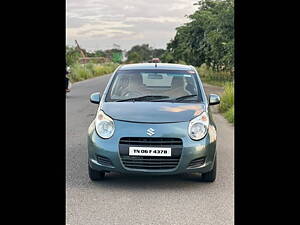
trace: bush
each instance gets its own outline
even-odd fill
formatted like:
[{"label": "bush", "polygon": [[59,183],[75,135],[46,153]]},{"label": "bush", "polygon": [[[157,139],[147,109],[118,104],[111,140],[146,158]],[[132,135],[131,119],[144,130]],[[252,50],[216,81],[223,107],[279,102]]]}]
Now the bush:
[{"label": "bush", "polygon": [[233,83],[226,83],[224,87],[224,92],[221,98],[220,108],[219,106],[219,108],[222,113],[227,111],[231,108],[230,107],[234,105],[234,88]]},{"label": "bush", "polygon": [[187,63],[185,61],[181,60],[180,60],[177,62],[178,64],[187,65]]},{"label": "bush", "polygon": [[234,106],[235,105],[231,106],[229,110],[225,113],[224,112],[224,116],[230,123],[234,123]]},{"label": "bush", "polygon": [[89,63],[84,65],[82,64],[75,64],[71,66],[71,72],[69,76],[71,81],[71,82],[75,82],[80,81],[99,76],[111,73],[118,67],[118,64],[113,63],[99,64],[98,64]]},{"label": "bush", "polygon": [[221,102],[219,108],[220,112],[223,113],[224,117],[231,123],[234,123],[234,86],[233,82],[229,82],[231,83],[226,83],[224,88],[224,92],[221,98]]},{"label": "bush", "polygon": [[233,73],[229,71],[215,71],[211,68],[204,64],[200,65],[202,66],[196,68],[199,74],[202,81],[206,83],[213,84],[211,85],[223,86],[228,82],[232,82],[233,80]]}]

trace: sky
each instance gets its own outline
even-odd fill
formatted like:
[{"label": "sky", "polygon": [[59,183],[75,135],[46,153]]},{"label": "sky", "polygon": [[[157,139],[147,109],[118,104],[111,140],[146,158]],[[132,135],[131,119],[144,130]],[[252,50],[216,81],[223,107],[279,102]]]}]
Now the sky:
[{"label": "sky", "polygon": [[114,48],[113,44],[118,44],[124,50],[129,50],[133,45],[148,44],[154,48],[166,48],[166,44],[175,36],[176,32],[175,28],[189,21],[185,16],[193,13],[198,7],[193,5],[197,0],[67,0],[66,7],[66,45],[75,46],[75,40],[77,40],[80,46],[89,51],[100,49],[104,50]]}]

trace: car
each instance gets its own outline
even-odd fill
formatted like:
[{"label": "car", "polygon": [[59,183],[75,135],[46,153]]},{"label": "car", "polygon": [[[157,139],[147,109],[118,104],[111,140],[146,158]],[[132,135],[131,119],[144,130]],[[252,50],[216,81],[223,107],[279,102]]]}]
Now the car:
[{"label": "car", "polygon": [[192,66],[188,65],[161,63],[138,63],[119,66],[112,75],[102,95],[98,92],[92,93],[89,100],[98,105],[96,116],[88,128],[88,170],[89,178],[93,181],[104,179],[106,173],[113,172],[128,174],[159,175],[168,175],[186,173],[194,173],[199,174],[199,181],[210,182],[215,181],[217,168],[217,153],[216,149],[217,129],[212,117],[210,106],[220,104],[220,96],[213,94],[207,96],[197,70]]}]

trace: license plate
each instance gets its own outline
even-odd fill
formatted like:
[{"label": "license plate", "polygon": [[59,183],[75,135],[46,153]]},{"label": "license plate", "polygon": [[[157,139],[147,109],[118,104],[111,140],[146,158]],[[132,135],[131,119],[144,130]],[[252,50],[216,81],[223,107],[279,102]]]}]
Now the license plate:
[{"label": "license plate", "polygon": [[151,147],[129,147],[129,155],[134,156],[166,156],[171,156],[171,148],[167,148]]}]

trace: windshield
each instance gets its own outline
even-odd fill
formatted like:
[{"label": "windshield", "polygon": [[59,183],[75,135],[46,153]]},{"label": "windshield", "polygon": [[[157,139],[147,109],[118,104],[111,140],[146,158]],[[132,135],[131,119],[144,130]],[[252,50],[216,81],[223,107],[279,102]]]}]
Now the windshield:
[{"label": "windshield", "polygon": [[202,101],[202,96],[199,96],[199,86],[198,82],[195,78],[196,74],[194,71],[170,70],[119,70],[115,76],[110,86],[108,93],[106,97],[106,101],[176,101],[181,102]]}]

